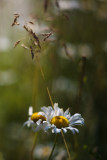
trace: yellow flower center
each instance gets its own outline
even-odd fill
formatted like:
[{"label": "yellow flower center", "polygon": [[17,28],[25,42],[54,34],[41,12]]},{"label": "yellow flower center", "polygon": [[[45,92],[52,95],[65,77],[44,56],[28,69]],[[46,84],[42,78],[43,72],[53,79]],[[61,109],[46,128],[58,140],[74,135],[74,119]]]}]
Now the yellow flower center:
[{"label": "yellow flower center", "polygon": [[38,114],[38,112],[36,112],[32,114],[31,119],[32,121],[36,122],[40,119],[43,121],[41,122],[46,121],[46,118],[43,116]]},{"label": "yellow flower center", "polygon": [[63,116],[56,116],[51,119],[51,124],[53,124],[58,128],[62,128],[70,126],[69,125],[69,121]]}]

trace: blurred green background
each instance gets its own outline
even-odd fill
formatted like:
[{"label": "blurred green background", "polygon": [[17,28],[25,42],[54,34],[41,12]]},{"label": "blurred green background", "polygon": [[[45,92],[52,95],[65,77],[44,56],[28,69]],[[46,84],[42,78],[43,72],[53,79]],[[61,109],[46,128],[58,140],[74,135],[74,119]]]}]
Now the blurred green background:
[{"label": "blurred green background", "polygon": [[[39,111],[40,107],[51,105],[46,89],[46,85],[42,78],[35,56],[33,61],[30,52],[21,47],[21,43],[28,45],[30,37],[23,28],[23,26],[27,21],[31,20],[35,23],[31,26],[40,39],[42,48],[39,54],[42,67],[45,74],[46,80],[52,96],[53,101],[59,103],[59,106],[65,109],[70,108],[71,114],[78,112],[81,113],[85,121],[85,125],[81,128],[80,126],[80,132],[78,135],[74,135],[69,131],[65,136],[71,154],[72,160],[99,160],[106,159],[107,147],[106,143],[107,127],[107,105],[106,101],[107,95],[107,0],[55,0],[46,1],[26,0],[20,0],[16,1],[12,0],[1,0],[0,3],[0,160],[30,160],[30,155],[35,135],[32,130],[22,126],[23,124],[28,118],[28,108],[31,104],[34,108],[34,111]],[[45,135],[41,130],[38,135],[34,152],[34,159],[47,159],[54,140],[54,135],[50,133]],[[59,135],[57,147],[53,156],[53,159],[58,160],[65,160],[67,159],[65,147],[61,136]],[[19,21],[21,25],[17,26],[11,27],[14,18],[13,13],[17,11],[20,15]],[[48,33],[52,31],[52,35],[44,42],[43,39],[42,33]],[[23,39],[16,48],[13,48],[15,42],[20,39]],[[47,4],[47,11],[45,11]]]}]

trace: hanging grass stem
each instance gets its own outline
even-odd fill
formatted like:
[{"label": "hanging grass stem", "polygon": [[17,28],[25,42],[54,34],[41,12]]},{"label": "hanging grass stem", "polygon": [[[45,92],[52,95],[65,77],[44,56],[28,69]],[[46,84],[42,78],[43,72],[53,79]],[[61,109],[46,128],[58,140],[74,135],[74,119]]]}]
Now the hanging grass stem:
[{"label": "hanging grass stem", "polygon": [[36,110],[37,110],[36,102],[37,96],[37,91],[38,87],[37,89],[39,77],[38,76],[38,67],[35,67],[35,70],[33,84],[33,90],[32,103]]},{"label": "hanging grass stem", "polygon": [[54,144],[50,155],[48,159],[49,160],[51,160],[53,154],[57,141],[58,134],[56,134],[55,137]]},{"label": "hanging grass stem", "polygon": [[46,89],[50,100],[52,107],[54,106],[50,92],[48,86],[46,82],[45,76],[41,65],[39,59],[37,52],[36,54],[36,58],[38,62],[40,69],[41,74],[43,79],[45,83]]},{"label": "hanging grass stem", "polygon": [[70,152],[69,151],[68,146],[65,139],[62,129],[61,132],[64,142],[67,152],[69,159],[70,160],[71,160]]}]

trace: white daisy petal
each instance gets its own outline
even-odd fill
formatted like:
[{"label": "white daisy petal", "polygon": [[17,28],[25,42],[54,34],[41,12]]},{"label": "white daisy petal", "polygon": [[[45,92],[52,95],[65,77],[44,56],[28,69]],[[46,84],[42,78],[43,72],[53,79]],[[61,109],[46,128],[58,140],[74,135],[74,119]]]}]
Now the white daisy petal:
[{"label": "white daisy petal", "polygon": [[59,109],[58,117],[59,116],[63,116],[63,109]]},{"label": "white daisy petal", "polygon": [[63,132],[66,133],[67,131],[67,129],[66,128],[62,128]]},{"label": "white daisy petal", "polygon": [[45,113],[49,112],[48,111],[48,107],[45,107],[45,106],[40,109]]},{"label": "white daisy petal", "polygon": [[65,118],[67,116],[69,112],[69,107],[64,113]]},{"label": "white daisy petal", "polygon": [[77,114],[75,114],[72,116],[71,117],[69,120],[70,121],[74,121],[79,119],[82,118],[81,114],[75,113]]},{"label": "white daisy petal", "polygon": [[45,121],[43,121],[42,128],[45,130],[43,131],[47,131],[50,127],[51,126],[49,122]]},{"label": "white daisy petal", "polygon": [[52,107],[48,107],[48,112],[46,116],[47,121],[50,121],[52,119],[54,112]]},{"label": "white daisy petal", "polygon": [[53,110],[53,109],[50,105],[48,108],[48,113],[50,114]]},{"label": "white daisy petal", "polygon": [[48,115],[47,120],[48,121],[50,122],[54,115],[54,111],[53,111]]},{"label": "white daisy petal", "polygon": [[70,130],[71,130],[74,135],[76,131],[78,134],[79,132],[80,131],[76,128],[70,126],[66,128]]},{"label": "white daisy petal", "polygon": [[69,120],[71,116],[70,112],[69,114],[65,116],[68,120]]},{"label": "white daisy petal", "polygon": [[49,125],[50,123],[46,121],[41,122],[44,124],[42,125]]},{"label": "white daisy petal", "polygon": [[58,133],[62,132],[61,131],[61,129],[55,128],[55,132]]},{"label": "white daisy petal", "polygon": [[51,117],[52,119],[53,113],[53,109],[50,105],[49,107],[42,107],[41,109],[44,111],[46,119],[48,120],[46,121],[50,121]]},{"label": "white daisy petal", "polygon": [[39,115],[45,116],[45,113],[43,112],[38,112],[38,116]]},{"label": "white daisy petal", "polygon": [[74,126],[75,125],[84,125],[84,119],[82,117],[81,119],[73,121],[71,119],[70,124],[70,125]]},{"label": "white daisy petal", "polygon": [[69,120],[70,125],[74,126],[75,125],[83,125],[84,124],[84,120],[81,115],[81,114],[76,113],[76,114],[73,115]]},{"label": "white daisy petal", "polygon": [[28,114],[30,117],[33,113],[33,107],[31,105],[28,110]]},{"label": "white daisy petal", "polygon": [[54,109],[57,108],[55,109],[59,108],[58,105],[58,103],[54,103]]},{"label": "white daisy petal", "polygon": [[61,129],[59,129],[55,127],[56,128],[52,129],[52,133],[56,133],[56,134],[61,132]]},{"label": "white daisy petal", "polygon": [[51,128],[55,128],[56,127],[53,123],[51,126]]},{"label": "white daisy petal", "polygon": [[29,123],[30,125],[29,121],[25,121],[27,122],[24,122],[23,126],[26,126],[26,124],[29,128]]},{"label": "white daisy petal", "polygon": [[48,130],[50,127],[51,126],[46,126],[44,129],[44,131],[48,131]]},{"label": "white daisy petal", "polygon": [[27,125],[27,127],[29,127],[33,124],[35,123],[31,120],[29,120],[27,121],[23,124],[23,126]]},{"label": "white daisy petal", "polygon": [[54,113],[57,117],[58,115],[60,107],[59,109],[58,104],[59,103],[54,103],[54,111],[55,111]]},{"label": "white daisy petal", "polygon": [[52,133],[54,133],[54,129],[52,129]]},{"label": "white daisy petal", "polygon": [[42,121],[40,118],[36,123],[38,125],[40,125]]}]

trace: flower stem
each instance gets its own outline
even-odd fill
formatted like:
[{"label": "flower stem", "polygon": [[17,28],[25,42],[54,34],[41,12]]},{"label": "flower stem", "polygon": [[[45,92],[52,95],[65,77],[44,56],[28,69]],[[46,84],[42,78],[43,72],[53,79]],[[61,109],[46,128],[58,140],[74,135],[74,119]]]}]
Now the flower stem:
[{"label": "flower stem", "polygon": [[58,135],[56,133],[55,137],[54,144],[50,155],[48,159],[49,160],[51,160],[52,156],[53,153],[57,142],[57,139]]},{"label": "flower stem", "polygon": [[33,144],[31,151],[31,159],[29,160],[33,160],[33,154],[36,143],[38,133],[36,131]]},{"label": "flower stem", "polygon": [[68,146],[65,139],[62,129],[61,132],[64,142],[67,152],[69,159],[70,160],[71,160],[70,152],[69,151]]}]

